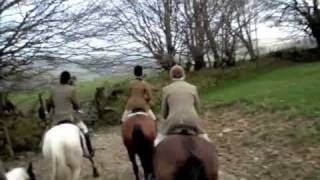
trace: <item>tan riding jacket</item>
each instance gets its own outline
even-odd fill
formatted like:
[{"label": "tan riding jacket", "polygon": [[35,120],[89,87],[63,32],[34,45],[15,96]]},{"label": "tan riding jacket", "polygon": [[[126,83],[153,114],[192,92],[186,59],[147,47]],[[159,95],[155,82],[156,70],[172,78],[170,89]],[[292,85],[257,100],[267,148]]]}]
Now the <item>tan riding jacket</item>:
[{"label": "tan riding jacket", "polygon": [[200,113],[200,103],[197,88],[189,83],[183,80],[176,80],[167,86],[163,88],[162,95],[162,104],[161,109],[165,120],[162,124],[160,129],[163,134],[168,134],[169,129],[177,125],[181,124],[190,126],[196,128],[200,133],[204,133],[199,124],[200,118],[198,114]]},{"label": "tan riding jacket", "polygon": [[79,107],[79,102],[76,93],[75,87],[70,85],[65,84],[67,85],[58,85],[52,88],[50,92],[49,101],[49,103],[53,104],[54,108],[52,113],[53,124],[55,124],[63,120],[73,120],[73,115],[74,109],[78,109]]},{"label": "tan riding jacket", "polygon": [[130,110],[129,111],[136,109],[136,108],[143,109],[146,111],[147,111],[150,109],[150,105],[149,104],[151,100],[152,96],[151,94],[151,90],[149,86],[145,81],[141,80],[134,80],[130,82],[128,90],[128,97],[126,106],[126,110]]}]

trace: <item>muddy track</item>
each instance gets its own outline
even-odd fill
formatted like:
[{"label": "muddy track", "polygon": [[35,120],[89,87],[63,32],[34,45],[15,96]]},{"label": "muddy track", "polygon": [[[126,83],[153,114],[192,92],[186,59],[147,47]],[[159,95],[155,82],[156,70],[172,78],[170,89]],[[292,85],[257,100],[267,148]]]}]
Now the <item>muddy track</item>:
[{"label": "muddy track", "polygon": [[[283,134],[288,129],[299,128],[308,122],[302,117],[298,118],[294,121],[287,119],[281,113],[273,112],[269,112],[265,110],[253,110],[241,104],[236,104],[228,106],[208,108],[204,114],[202,123],[211,138],[215,143],[218,151],[219,159],[220,180],[252,180],[261,179],[265,180],[282,179],[291,180],[302,179],[319,179],[320,175],[320,144],[311,144],[297,145],[292,143],[294,139],[290,136]],[[93,145],[97,149],[95,158],[97,162],[101,175],[97,180],[133,180],[134,178],[132,169],[120,135],[120,126],[101,128],[92,134]],[[50,165],[44,161],[39,153],[28,153],[15,161],[7,162],[8,167],[15,167],[19,165],[24,165],[29,161],[33,161],[36,173],[40,180],[49,180],[50,170]],[[90,165],[88,161],[84,159],[83,168],[81,174],[82,180],[93,180]]]},{"label": "muddy track", "polygon": [[[133,172],[128,158],[127,153],[122,143],[122,140],[120,134],[120,126],[115,126],[113,127],[100,129],[99,131],[93,133],[92,136],[93,144],[96,149],[96,155],[95,159],[100,173],[100,178],[93,178],[90,164],[88,160],[84,159],[83,168],[81,174],[82,179],[89,180],[134,180]],[[32,161],[34,164],[35,171],[38,176],[40,180],[48,180],[50,176],[50,165],[46,162],[43,159],[39,153],[27,153],[26,155],[22,156],[18,159],[9,163],[11,168],[12,167],[23,165],[27,162]],[[233,177],[224,173],[220,173],[224,177],[220,180],[233,180]],[[141,177],[143,172],[140,172]],[[142,171],[142,169],[139,170]]]}]

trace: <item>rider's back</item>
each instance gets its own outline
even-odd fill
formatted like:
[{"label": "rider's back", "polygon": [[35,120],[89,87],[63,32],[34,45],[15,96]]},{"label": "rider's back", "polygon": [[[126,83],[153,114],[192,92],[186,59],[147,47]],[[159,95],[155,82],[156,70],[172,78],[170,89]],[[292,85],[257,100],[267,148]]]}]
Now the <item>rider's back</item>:
[{"label": "rider's back", "polygon": [[142,109],[146,110],[146,111],[150,109],[149,104],[151,93],[147,83],[145,81],[139,80],[134,80],[130,82],[129,89],[128,100],[126,105],[126,109],[129,110],[138,109]]},{"label": "rider's back", "polygon": [[53,120],[56,121],[66,120],[72,118],[73,110],[73,104],[76,103],[77,99],[75,94],[75,90],[74,86],[69,85],[65,84],[66,85],[58,85],[52,88],[51,91],[51,101],[52,99],[54,105]]},{"label": "rider's back", "polygon": [[187,117],[192,116],[192,118],[198,118],[198,99],[197,90],[195,86],[187,82],[183,81],[176,81],[163,88],[163,91],[166,103],[168,104],[168,112],[167,120],[180,118],[178,119],[182,119],[185,115]]},{"label": "rider's back", "polygon": [[187,82],[183,81],[175,81],[167,86],[163,88],[163,103],[162,108],[164,111],[164,115],[166,119],[166,123],[164,123],[163,127],[164,132],[167,132],[169,128],[177,125],[182,124],[188,125],[193,127],[197,127],[197,124],[200,119],[198,114],[199,108],[199,101],[197,92],[197,88],[193,85]]}]

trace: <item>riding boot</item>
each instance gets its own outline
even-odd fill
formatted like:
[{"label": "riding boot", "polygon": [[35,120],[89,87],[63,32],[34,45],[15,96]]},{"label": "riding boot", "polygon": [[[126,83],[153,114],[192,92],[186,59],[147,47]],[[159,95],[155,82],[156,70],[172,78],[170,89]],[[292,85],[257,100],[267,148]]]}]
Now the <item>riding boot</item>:
[{"label": "riding boot", "polygon": [[90,138],[89,133],[85,133],[84,135],[86,142],[87,149],[89,154],[89,156],[94,157],[94,152]]}]

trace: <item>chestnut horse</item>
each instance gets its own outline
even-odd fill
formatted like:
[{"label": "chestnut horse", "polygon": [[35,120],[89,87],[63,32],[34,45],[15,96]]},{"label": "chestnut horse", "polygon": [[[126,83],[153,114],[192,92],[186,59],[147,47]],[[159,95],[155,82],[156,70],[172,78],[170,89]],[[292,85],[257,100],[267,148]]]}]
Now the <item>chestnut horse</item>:
[{"label": "chestnut horse", "polygon": [[136,162],[136,154],[139,156],[144,173],[145,179],[152,179],[154,175],[153,170],[153,158],[154,148],[153,144],[157,134],[156,125],[155,121],[146,113],[139,110],[133,111],[133,114],[130,114],[127,119],[122,126],[122,134],[123,142],[127,150],[130,160],[132,164],[134,173],[137,180],[139,180],[139,170],[138,166]]},{"label": "chestnut horse", "polygon": [[154,167],[155,175],[157,180],[218,180],[218,163],[216,150],[214,145],[201,138],[194,135],[174,134],[176,135],[170,135],[165,139],[155,148],[154,161]]}]

